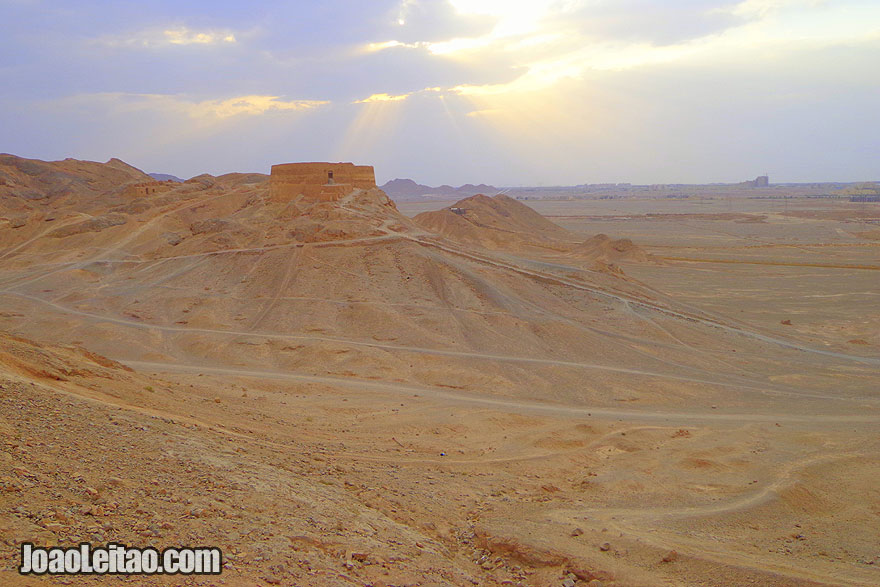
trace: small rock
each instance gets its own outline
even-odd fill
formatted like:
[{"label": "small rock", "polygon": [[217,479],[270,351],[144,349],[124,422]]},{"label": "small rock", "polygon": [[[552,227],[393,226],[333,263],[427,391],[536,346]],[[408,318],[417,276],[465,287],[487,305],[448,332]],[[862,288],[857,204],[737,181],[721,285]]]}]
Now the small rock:
[{"label": "small rock", "polygon": [[588,586],[589,587],[603,587],[603,583],[597,579],[592,579],[594,580],[589,581]]},{"label": "small rock", "polygon": [[673,562],[677,560],[678,556],[677,552],[674,550],[670,550],[661,560],[662,563],[669,563]]},{"label": "small rock", "polygon": [[23,467],[17,466],[19,467],[13,467],[12,471],[18,476],[20,477],[35,478],[36,476],[28,470]]},{"label": "small rock", "polygon": [[221,399],[219,397],[215,397],[213,401],[218,404],[221,403]]},{"label": "small rock", "polygon": [[571,531],[570,536],[575,537],[582,535],[583,535],[584,531],[580,528],[578,527]]},{"label": "small rock", "polygon": [[605,542],[600,545],[599,550],[604,552],[610,550],[610,544],[607,542]]},{"label": "small rock", "polygon": [[562,587],[575,587],[576,583],[575,581],[570,578],[566,578],[562,583]]},{"label": "small rock", "polygon": [[167,232],[161,235],[166,241],[166,242],[172,246],[178,245],[182,240],[181,236],[179,234]]}]

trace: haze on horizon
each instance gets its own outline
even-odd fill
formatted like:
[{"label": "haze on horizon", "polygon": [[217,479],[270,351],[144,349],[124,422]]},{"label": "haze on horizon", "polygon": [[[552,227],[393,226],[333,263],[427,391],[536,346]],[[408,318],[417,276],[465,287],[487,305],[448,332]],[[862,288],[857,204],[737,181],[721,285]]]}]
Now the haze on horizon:
[{"label": "haze on horizon", "polygon": [[736,182],[769,172],[774,182],[880,180],[875,158],[880,149],[880,75],[880,3],[868,0],[671,0],[663,3],[644,0],[481,0],[290,3],[178,2],[78,2],[0,0],[0,151],[33,158],[122,159],[145,170],[188,177],[204,172],[267,171],[273,163],[303,160],[345,160],[375,165],[379,182],[405,176],[427,184],[555,185],[604,182],[671,183]]}]

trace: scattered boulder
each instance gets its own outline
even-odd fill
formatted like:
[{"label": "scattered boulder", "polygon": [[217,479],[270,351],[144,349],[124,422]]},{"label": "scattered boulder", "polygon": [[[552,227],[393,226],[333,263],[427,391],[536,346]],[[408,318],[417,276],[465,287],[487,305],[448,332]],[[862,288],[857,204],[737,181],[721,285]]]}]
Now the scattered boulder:
[{"label": "scattered boulder", "polygon": [[189,227],[191,232],[196,235],[201,234],[210,234],[220,232],[231,228],[232,224],[228,221],[220,219],[208,219],[194,222]]}]

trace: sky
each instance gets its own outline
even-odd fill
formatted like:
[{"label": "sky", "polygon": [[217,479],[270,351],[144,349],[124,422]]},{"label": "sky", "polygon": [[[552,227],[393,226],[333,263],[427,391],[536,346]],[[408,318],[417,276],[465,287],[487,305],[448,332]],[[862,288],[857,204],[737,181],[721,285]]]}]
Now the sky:
[{"label": "sky", "polygon": [[102,161],[117,157],[148,172],[170,173],[185,178],[202,173],[264,172],[273,164],[298,161],[347,161],[374,165],[379,183],[399,176],[428,184],[559,185],[616,182],[647,183],[737,182],[766,173],[777,182],[880,180],[880,0],[869,0],[325,0],[318,2],[86,0],[75,1],[0,0],[0,152],[47,160],[70,157]]}]

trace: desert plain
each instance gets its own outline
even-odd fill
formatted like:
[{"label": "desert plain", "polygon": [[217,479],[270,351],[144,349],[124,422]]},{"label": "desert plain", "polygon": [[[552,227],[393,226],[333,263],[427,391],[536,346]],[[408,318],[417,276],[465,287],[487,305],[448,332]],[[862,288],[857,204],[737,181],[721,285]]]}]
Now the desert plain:
[{"label": "desert plain", "polygon": [[[387,585],[877,585],[880,573],[880,206],[830,198],[641,198],[520,201],[494,193],[462,200],[394,203],[378,188],[354,189],[339,199],[278,198],[263,174],[200,176],[179,184],[157,182],[121,161],[47,163],[3,155],[0,220],[0,584]],[[224,552],[224,573],[209,577],[21,577],[16,570],[22,541],[40,544],[213,545]]]}]

